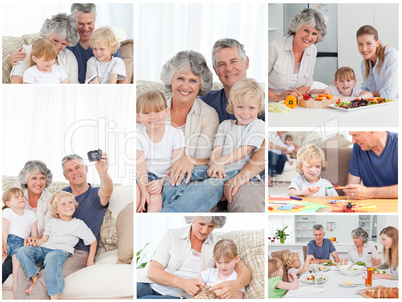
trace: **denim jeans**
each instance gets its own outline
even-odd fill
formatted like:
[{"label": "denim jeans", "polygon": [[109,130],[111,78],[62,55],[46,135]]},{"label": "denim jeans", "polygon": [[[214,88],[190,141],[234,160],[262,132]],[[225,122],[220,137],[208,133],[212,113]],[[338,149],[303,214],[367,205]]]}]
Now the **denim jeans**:
[{"label": "denim jeans", "polygon": [[274,177],[277,173],[278,175],[282,174],[284,168],[285,162],[286,164],[287,159],[286,155],[282,154],[278,154],[274,152],[270,151],[268,151],[268,172],[269,176]]},{"label": "denim jeans", "polygon": [[169,182],[169,178],[165,181],[163,191],[163,207],[161,212],[207,212],[213,208],[220,200],[223,195],[223,188],[226,181],[236,175],[240,171],[238,170],[231,171],[226,173],[227,178],[219,179],[209,178],[206,172],[210,166],[195,166],[190,181],[193,183],[186,184],[183,179],[179,186],[171,186]]},{"label": "denim jeans", "polygon": [[162,295],[154,290],[152,289],[151,284],[147,283],[143,283],[137,282],[137,299],[181,299],[178,297],[166,295]]},{"label": "denim jeans", "polygon": [[3,284],[12,273],[12,260],[10,256],[8,256],[4,262],[2,266],[2,282]]},{"label": "denim jeans", "polygon": [[7,256],[11,257],[16,254],[21,247],[24,246],[24,239],[15,235],[9,234],[7,238]]},{"label": "denim jeans", "polygon": [[48,295],[51,296],[57,295],[63,293],[65,284],[62,270],[65,259],[72,254],[71,253],[58,249],[54,250],[46,248],[39,247],[23,246],[18,252],[17,257],[25,271],[28,278],[29,278],[39,273],[39,268],[35,265],[37,263],[45,267],[45,278]]}]

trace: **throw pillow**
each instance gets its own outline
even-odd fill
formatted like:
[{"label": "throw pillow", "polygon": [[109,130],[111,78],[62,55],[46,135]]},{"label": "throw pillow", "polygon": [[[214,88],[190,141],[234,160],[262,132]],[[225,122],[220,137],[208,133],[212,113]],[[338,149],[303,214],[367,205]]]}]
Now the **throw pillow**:
[{"label": "throw pillow", "polygon": [[117,249],[118,242],[118,238],[116,230],[116,223],[115,219],[112,215],[111,209],[107,209],[105,213],[102,225],[100,231],[100,241],[98,247],[98,254],[103,254],[103,253]]},{"label": "throw pillow", "polygon": [[131,263],[134,255],[133,246],[134,245],[133,240],[133,234],[134,230],[133,225],[133,213],[134,209],[133,206],[133,202],[125,207],[119,214],[117,218],[116,225],[117,234],[119,239],[118,244],[118,259],[117,263],[122,264],[124,263],[129,264]]}]

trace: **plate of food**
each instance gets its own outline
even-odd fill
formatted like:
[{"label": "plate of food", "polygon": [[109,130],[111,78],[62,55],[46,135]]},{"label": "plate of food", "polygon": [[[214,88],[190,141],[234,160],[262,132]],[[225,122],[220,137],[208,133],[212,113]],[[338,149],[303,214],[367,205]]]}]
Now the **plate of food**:
[{"label": "plate of food", "polygon": [[324,263],[324,267],[325,266],[333,267],[337,265],[331,260],[327,261],[329,262]]},{"label": "plate of food", "polygon": [[339,100],[333,104],[328,105],[331,108],[336,109],[348,112],[365,109],[372,108],[376,108],[380,106],[382,106],[389,105],[392,101],[392,100],[384,98],[379,97],[377,98],[354,98],[350,100]]},{"label": "plate of food", "polygon": [[386,274],[386,271],[384,270],[379,270],[374,268],[373,271],[374,274]]},{"label": "plate of food", "polygon": [[[315,276],[312,274],[304,274],[298,279],[302,282],[308,284],[315,284]],[[324,284],[327,280],[327,277],[325,276],[323,276],[323,282]]]},{"label": "plate of food", "polygon": [[[330,271],[331,269],[330,267],[322,266],[318,266],[318,270],[324,272]],[[313,271],[313,267],[311,264],[308,269],[310,273]]]},{"label": "plate of food", "polygon": [[366,285],[363,282],[359,283],[354,282],[349,280],[346,280],[337,284],[341,285],[339,286],[348,287],[353,287]]}]

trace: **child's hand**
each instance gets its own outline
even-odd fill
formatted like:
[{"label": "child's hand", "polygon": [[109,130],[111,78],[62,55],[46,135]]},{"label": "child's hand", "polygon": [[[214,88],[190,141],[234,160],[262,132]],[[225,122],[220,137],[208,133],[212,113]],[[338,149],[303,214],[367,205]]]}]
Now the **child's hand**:
[{"label": "child's hand", "polygon": [[291,283],[296,282],[297,284],[298,280],[296,274],[292,273],[289,273],[290,281]]},{"label": "child's hand", "polygon": [[211,163],[210,167],[207,171],[208,176],[212,178],[217,178],[221,179],[226,177],[226,174],[224,170],[224,166],[222,165],[213,164]]},{"label": "child's hand", "polygon": [[137,213],[141,213],[145,211],[146,211],[145,206],[146,203],[150,203],[150,197],[148,192],[142,192],[141,197],[141,199],[139,204],[136,210]]},{"label": "child's hand", "polygon": [[7,245],[3,239],[2,241],[2,256],[5,257],[7,256]]},{"label": "child's hand", "polygon": [[37,246],[37,243],[38,239],[33,237],[29,237],[25,238],[24,242],[24,246],[33,246],[33,247]]},{"label": "child's hand", "polygon": [[325,88],[322,93],[323,94],[330,94],[330,91],[326,88]]},{"label": "child's hand", "polygon": [[314,259],[314,256],[312,255],[307,255],[306,258],[306,262],[310,262],[309,261]]},{"label": "child's hand", "polygon": [[318,186],[308,186],[304,192],[304,195],[307,196],[312,195],[316,193],[320,190],[320,187]]},{"label": "child's hand", "polygon": [[93,260],[92,258],[92,260],[88,259],[87,262],[86,266],[89,267],[87,266],[91,266],[95,264]]},{"label": "child's hand", "polygon": [[156,195],[161,194],[163,187],[163,185],[165,180],[163,177],[162,179],[154,180],[148,183],[147,188],[147,192],[150,194]]}]

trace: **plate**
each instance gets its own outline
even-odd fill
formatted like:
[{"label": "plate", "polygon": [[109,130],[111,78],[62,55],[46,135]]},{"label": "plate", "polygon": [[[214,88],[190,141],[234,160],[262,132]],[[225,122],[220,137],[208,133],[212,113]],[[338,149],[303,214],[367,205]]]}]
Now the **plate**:
[{"label": "plate", "polygon": [[372,105],[360,107],[350,109],[346,109],[341,107],[337,107],[335,106],[337,105],[333,104],[328,105],[329,108],[331,108],[347,112],[353,112],[358,110],[362,110],[372,108],[378,108],[379,106],[383,106],[388,105],[393,103],[395,101],[391,101],[391,102],[384,103]]},{"label": "plate", "polygon": [[350,281],[354,283],[349,285],[342,282],[338,283],[338,285],[345,287],[352,287],[363,286],[366,284],[362,283],[356,283],[352,281]]},{"label": "plate", "polygon": [[[319,271],[324,272],[330,271],[332,269],[328,266],[320,266],[318,267]],[[310,265],[308,269],[310,273],[312,272],[312,268]]]},{"label": "plate", "polygon": [[[300,281],[307,284],[315,284],[315,280],[314,279],[312,280],[307,280],[307,276],[308,277],[312,276],[309,274],[305,274],[303,275],[299,278],[299,282]],[[328,278],[324,276],[323,279],[323,283],[325,283],[326,282]]]}]

